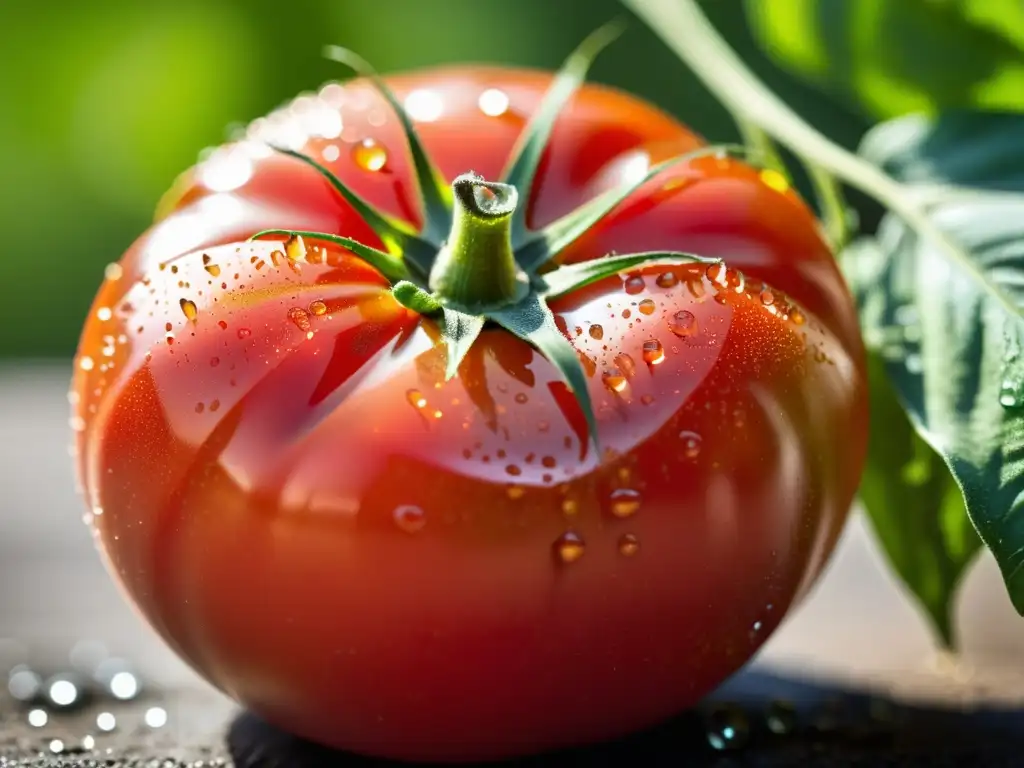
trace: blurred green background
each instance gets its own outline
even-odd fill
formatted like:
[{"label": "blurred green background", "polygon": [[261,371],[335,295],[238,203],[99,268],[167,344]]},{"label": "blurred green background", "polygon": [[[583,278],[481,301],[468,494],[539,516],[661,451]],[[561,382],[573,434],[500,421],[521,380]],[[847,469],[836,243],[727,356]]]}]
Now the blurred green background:
[{"label": "blurred green background", "polygon": [[[297,94],[343,75],[338,67],[320,57],[321,46],[332,41],[356,49],[386,72],[454,61],[483,61],[552,68],[592,29],[624,12],[616,0],[484,2],[477,0],[293,0],[286,4],[261,0],[105,0],[54,5],[33,0],[0,0],[0,228],[9,247],[0,269],[6,299],[0,304],[0,357],[61,357],[73,354],[79,328],[107,263],[116,259],[149,222],[158,197],[203,148],[223,141],[229,126],[250,121]],[[727,141],[737,135],[726,114],[649,30],[639,22],[596,63],[592,78],[639,93],[684,119],[710,138]],[[765,79],[798,107],[812,107],[824,97],[771,64],[750,36],[742,0],[713,0],[704,4],[715,23]],[[829,131],[852,143],[867,125],[866,120],[838,106],[831,110],[814,110]]]}]

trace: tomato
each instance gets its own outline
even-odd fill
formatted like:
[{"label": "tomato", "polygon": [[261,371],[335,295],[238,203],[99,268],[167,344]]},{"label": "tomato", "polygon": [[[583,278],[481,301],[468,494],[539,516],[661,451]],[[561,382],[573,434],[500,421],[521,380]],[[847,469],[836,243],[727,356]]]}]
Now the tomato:
[{"label": "tomato", "polygon": [[[81,479],[95,536],[110,569],[156,632],[211,683],[280,728],[332,746],[391,758],[469,760],[503,757],[614,737],[655,723],[693,704],[748,660],[812,583],[833,547],[859,480],[867,425],[863,354],[851,301],[812,213],[780,175],[722,155],[697,156],[653,176],[563,251],[561,264],[581,264],[613,252],[686,251],[726,263],[652,264],[598,281],[550,302],[560,330],[579,355],[598,432],[591,435],[577,396],[548,356],[503,328],[487,324],[450,380],[439,325],[396,300],[384,275],[350,250],[316,238],[248,238],[270,228],[334,233],[382,250],[388,245],[315,169],[262,143],[282,144],[317,160],[372,205],[417,229],[425,222],[401,122],[369,80],[361,79],[306,95],[250,127],[247,138],[217,150],[178,181],[151,227],[108,272],[82,334],[71,396]],[[601,194],[636,179],[649,165],[705,146],[703,140],[660,110],[620,91],[592,84],[581,87],[558,117],[528,195],[527,224],[536,231]],[[498,179],[552,80],[549,73],[474,67],[429,70],[387,79],[446,181],[468,171]]]}]

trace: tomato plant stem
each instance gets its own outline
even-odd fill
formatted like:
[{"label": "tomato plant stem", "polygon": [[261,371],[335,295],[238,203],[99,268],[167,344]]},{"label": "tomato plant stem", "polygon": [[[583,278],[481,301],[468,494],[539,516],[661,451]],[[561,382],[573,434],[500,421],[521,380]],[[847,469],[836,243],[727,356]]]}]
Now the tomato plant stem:
[{"label": "tomato plant stem", "polygon": [[442,302],[468,308],[505,306],[519,299],[528,288],[525,278],[518,267],[511,242],[511,222],[519,200],[515,186],[485,180],[473,174],[463,174],[452,182],[454,200],[452,228],[448,239],[438,255],[430,275],[430,288]]}]

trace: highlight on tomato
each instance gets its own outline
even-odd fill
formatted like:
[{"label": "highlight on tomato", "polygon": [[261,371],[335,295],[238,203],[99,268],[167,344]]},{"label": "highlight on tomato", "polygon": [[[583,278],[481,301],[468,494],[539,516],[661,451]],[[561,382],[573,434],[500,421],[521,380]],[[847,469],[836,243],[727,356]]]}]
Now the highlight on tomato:
[{"label": "highlight on tomato", "polygon": [[834,545],[861,475],[867,424],[863,353],[850,298],[813,214],[777,170],[758,168],[729,147],[709,145],[675,119],[626,93],[582,81],[591,60],[616,34],[608,27],[589,38],[557,74],[489,67],[450,67],[382,79],[354,53],[330,49],[361,77],[299,97],[187,172],[162,201],[157,220],[108,271],[82,333],[72,388],[79,472],[96,540],[114,577],[165,641],[206,679],[269,722],[332,747],[392,758],[470,760],[505,757],[605,739],[652,725],[692,705],[751,658],[817,576]]}]

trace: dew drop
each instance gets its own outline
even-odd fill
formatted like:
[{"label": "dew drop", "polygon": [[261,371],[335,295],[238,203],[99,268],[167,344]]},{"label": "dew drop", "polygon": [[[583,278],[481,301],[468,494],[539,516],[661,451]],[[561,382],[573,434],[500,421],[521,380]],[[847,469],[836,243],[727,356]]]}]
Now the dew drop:
[{"label": "dew drop", "polygon": [[92,358],[88,356],[83,356],[79,362],[79,366],[81,370],[85,371],[89,371],[93,370],[95,364]]},{"label": "dew drop", "polygon": [[712,748],[722,751],[739,749],[746,745],[749,738],[749,723],[745,713],[739,708],[733,705],[721,705],[714,708],[708,715],[705,723],[707,740]]},{"label": "dew drop", "polygon": [[685,338],[694,335],[697,331],[697,320],[693,313],[685,310],[681,310],[673,314],[668,322],[670,329],[676,336]]},{"label": "dew drop", "polygon": [[802,325],[806,322],[806,318],[800,310],[793,308],[789,315],[789,319],[796,325]]},{"label": "dew drop", "polygon": [[769,703],[765,717],[766,725],[771,732],[778,735],[786,735],[792,733],[796,730],[798,717],[796,709],[792,703],[782,700],[774,700]]},{"label": "dew drop", "polygon": [[567,516],[574,516],[578,511],[578,503],[572,499],[564,499],[561,505],[562,512]]},{"label": "dew drop", "polygon": [[285,244],[285,255],[290,262],[294,262],[305,261],[308,253],[304,239],[298,235],[294,235],[287,240]]},{"label": "dew drop", "polygon": [[426,407],[427,401],[424,395],[419,390],[413,389],[407,390],[407,400],[415,409],[422,409]]},{"label": "dew drop", "polygon": [[119,263],[110,263],[105,267],[104,274],[105,278],[110,281],[118,281],[123,275],[123,269]]},{"label": "dew drop", "polygon": [[355,145],[352,150],[353,160],[362,169],[373,172],[380,172],[385,166],[388,159],[388,155],[386,149],[371,138],[367,138]]},{"label": "dew drop", "polygon": [[237,332],[237,336],[239,339],[243,339],[247,338],[252,335],[250,329],[246,328],[239,328]]},{"label": "dew drop", "polygon": [[683,454],[686,458],[693,459],[700,455],[702,444],[702,438],[698,433],[687,430],[679,432],[679,439],[681,440],[683,448]]},{"label": "dew drop", "polygon": [[420,507],[413,505],[399,505],[393,512],[393,518],[397,526],[406,533],[413,534],[422,531],[426,524],[426,516],[424,512]]},{"label": "dew drop", "polygon": [[634,534],[630,533],[626,533],[621,536],[618,541],[618,550],[620,554],[627,557],[631,557],[639,553],[640,545],[638,537]]},{"label": "dew drop", "polygon": [[589,329],[589,335],[596,340],[601,340],[603,337],[603,327],[598,324],[592,324]]},{"label": "dew drop", "polygon": [[614,357],[614,363],[627,378],[632,378],[635,376],[636,368],[635,362],[629,354],[625,353],[620,353]]},{"label": "dew drop", "polygon": [[219,266],[212,263],[211,257],[207,254],[203,254],[202,259],[204,268],[211,276],[216,277],[220,275],[221,270]]},{"label": "dew drop", "polygon": [[617,489],[611,493],[609,510],[615,517],[622,518],[627,518],[633,515],[639,510],[641,503],[641,496],[638,491],[631,489]]},{"label": "dew drop", "polygon": [[659,365],[664,362],[665,358],[664,348],[658,339],[651,338],[644,342],[642,349],[642,357],[645,363],[649,366],[654,366]]},{"label": "dew drop", "polygon": [[197,320],[198,312],[196,304],[191,300],[183,298],[178,302],[181,310],[187,320],[194,322]]},{"label": "dew drop", "polygon": [[318,300],[313,300],[309,306],[309,312],[315,316],[323,316],[327,311],[327,307],[324,301]]},{"label": "dew drop", "polygon": [[652,395],[646,394],[641,397],[641,403],[644,405],[651,405],[655,399]]},{"label": "dew drop", "polygon": [[624,280],[624,289],[627,294],[633,295],[641,293],[646,287],[646,283],[641,275],[633,275]]},{"label": "dew drop", "polygon": [[650,315],[654,313],[656,309],[656,305],[653,299],[648,298],[641,301],[638,306],[640,313],[646,315]]},{"label": "dew drop", "polygon": [[37,728],[45,727],[48,723],[49,719],[48,713],[42,709],[33,709],[28,712],[27,719],[30,726]]},{"label": "dew drop", "polygon": [[524,404],[528,402],[528,397],[525,393],[519,392],[521,393],[516,394],[514,399],[516,403],[520,404]]},{"label": "dew drop", "polygon": [[1020,387],[1010,380],[1003,380],[999,395],[999,403],[1005,408],[1015,408],[1021,405]]},{"label": "dew drop", "polygon": [[677,276],[672,272],[665,272],[656,277],[656,284],[662,288],[671,288],[676,286],[679,282]]},{"label": "dew drop", "polygon": [[611,369],[605,371],[602,375],[602,380],[607,388],[616,393],[621,393],[626,390],[628,383],[627,378],[617,369]]},{"label": "dew drop", "polygon": [[783,193],[787,192],[790,188],[790,184],[784,175],[779,171],[772,169],[766,169],[760,172],[761,181],[770,188],[778,192]]},{"label": "dew drop", "polygon": [[309,315],[305,310],[297,307],[293,307],[288,312],[288,318],[301,332],[307,332],[311,330],[311,325]]},{"label": "dew drop", "polygon": [[576,562],[582,557],[585,551],[585,542],[579,535],[572,531],[567,531],[557,538],[553,546],[555,558],[562,563],[569,564]]}]

